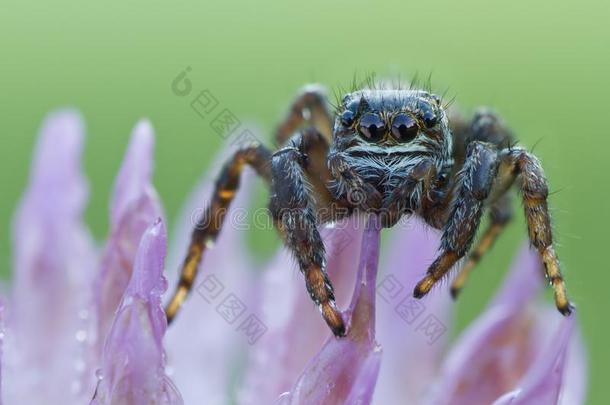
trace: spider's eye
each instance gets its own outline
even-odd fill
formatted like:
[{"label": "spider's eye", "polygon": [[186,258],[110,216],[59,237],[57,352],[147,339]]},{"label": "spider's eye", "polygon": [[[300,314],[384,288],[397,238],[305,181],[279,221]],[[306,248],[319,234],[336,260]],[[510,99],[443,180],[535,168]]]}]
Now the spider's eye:
[{"label": "spider's eye", "polygon": [[433,111],[427,110],[426,110],[423,115],[423,121],[427,128],[431,128],[433,127],[437,124],[438,120],[437,116],[435,115]]},{"label": "spider's eye", "polygon": [[366,113],[360,118],[359,125],[359,129],[362,135],[366,138],[372,140],[377,140],[382,138],[384,133],[386,130],[384,122],[378,114],[372,113]]},{"label": "spider's eye", "polygon": [[414,139],[418,132],[418,128],[416,120],[411,116],[404,113],[400,113],[393,119],[391,132],[396,139],[402,142],[408,142]]},{"label": "spider's eye", "polygon": [[341,124],[345,126],[345,127],[349,127],[353,124],[354,120],[354,114],[351,110],[347,110],[342,113],[340,118]]}]

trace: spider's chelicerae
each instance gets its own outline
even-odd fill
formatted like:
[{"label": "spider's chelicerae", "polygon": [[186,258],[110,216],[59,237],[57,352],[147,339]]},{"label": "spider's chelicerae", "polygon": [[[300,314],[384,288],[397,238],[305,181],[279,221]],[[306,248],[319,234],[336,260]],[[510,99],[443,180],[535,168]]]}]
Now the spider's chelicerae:
[{"label": "spider's chelicerae", "polygon": [[550,218],[547,206],[548,187],[539,160],[526,150],[513,144],[511,132],[494,112],[480,108],[468,122],[458,116],[450,118],[439,97],[427,91],[410,89],[367,89],[351,92],[343,98],[333,120],[324,91],[316,86],[309,86],[298,96],[276,134],[279,149],[273,152],[261,144],[252,144],[237,151],[224,166],[217,180],[212,198],[194,230],[177,289],[166,309],[168,320],[172,320],[191,289],[205,248],[220,232],[226,211],[235,195],[242,170],[248,164],[271,185],[270,208],[274,222],[287,247],[292,251],[305,278],[307,290],[335,335],[342,336],[346,331],[343,319],[335,304],[332,284],[325,271],[325,250],[317,225],[343,218],[357,212],[376,214],[384,227],[392,227],[405,213],[418,215],[433,228],[442,229],[442,240],[438,256],[414,290],[414,297],[423,297],[461,259],[468,254],[484,211],[489,210],[490,223],[450,287],[455,297],[464,284],[469,272],[494,242],[512,216],[509,188],[516,183],[521,191],[530,240],[541,256],[548,279],[553,288],[557,308],[564,316],[572,313],[553,244]]}]

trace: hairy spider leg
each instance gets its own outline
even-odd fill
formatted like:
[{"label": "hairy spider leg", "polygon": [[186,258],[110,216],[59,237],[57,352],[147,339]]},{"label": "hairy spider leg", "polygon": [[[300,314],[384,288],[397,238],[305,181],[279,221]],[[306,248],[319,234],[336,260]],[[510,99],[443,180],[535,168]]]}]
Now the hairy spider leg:
[{"label": "hairy spider leg", "polygon": [[417,284],[414,290],[414,297],[420,298],[427,294],[436,282],[440,280],[453,266],[459,260],[466,254],[471,245],[479,224],[484,208],[484,203],[490,192],[497,172],[498,160],[497,152],[494,146],[487,143],[476,141],[470,143],[467,148],[466,159],[462,168],[458,174],[456,196],[450,209],[450,213],[443,229],[440,252],[437,258],[430,266],[425,277]]},{"label": "hairy spider leg", "polygon": [[290,107],[287,115],[277,129],[275,137],[277,145],[283,145],[295,132],[300,127],[305,123],[309,126],[313,126],[324,136],[329,144],[332,138],[333,122],[332,115],[329,109],[326,93],[323,87],[315,84],[311,84],[304,87],[293,102]]},{"label": "hairy spider leg", "polygon": [[[494,189],[490,198],[489,223],[482,236],[477,242],[465,262],[452,282],[450,290],[451,294],[454,299],[459,295],[473,269],[490,249],[512,219],[512,197],[506,193],[513,182],[513,169],[511,164],[507,162],[500,162],[498,177],[494,183]],[[452,129],[458,149],[465,150],[467,143],[473,141],[480,141],[493,144],[500,150],[511,145],[513,141],[513,135],[498,115],[487,108],[479,108],[475,113],[471,121],[467,124],[460,118],[456,116],[455,125]]]},{"label": "hairy spider leg", "polygon": [[444,228],[441,246],[441,253],[429,268],[426,275],[414,288],[414,297],[420,298],[427,294],[435,283],[443,277],[450,269],[467,251],[478,226],[484,199],[488,196],[492,183],[490,176],[497,176],[498,170],[492,166],[511,167],[512,181],[520,180],[520,186],[530,242],[538,250],[545,268],[545,274],[553,289],[556,306],[560,313],[568,316],[572,311],[572,306],[568,298],[564,280],[560,270],[560,266],[553,244],[551,221],[547,203],[548,187],[542,166],[534,155],[521,148],[507,148],[494,155],[492,146],[475,141],[468,146],[467,157],[463,168],[459,174],[460,191],[452,207],[452,211]]},{"label": "hairy spider leg", "polygon": [[[326,261],[324,244],[317,227],[318,221],[312,187],[307,172],[311,162],[307,153],[317,150],[328,151],[328,144],[323,135],[313,128],[309,128],[294,135],[283,148],[275,152],[272,158],[272,175],[270,208],[275,224],[287,247],[293,253],[304,276],[307,290],[311,298],[318,307],[334,335],[341,336],[345,335],[346,329],[341,313],[336,307],[333,287],[325,269]],[[318,176],[328,177],[330,174],[318,173]]]},{"label": "hairy spider leg", "polygon": [[190,244],[182,266],[179,281],[172,297],[166,307],[165,311],[169,324],[174,319],[181,306],[192,289],[204,253],[207,247],[215,241],[223,225],[227,211],[239,187],[241,173],[246,165],[250,166],[264,179],[269,183],[271,179],[271,172],[270,168],[271,152],[264,145],[254,144],[237,150],[233,155],[224,165],[217,179],[211,201],[193,229]]},{"label": "hairy spider leg", "polygon": [[545,268],[545,274],[554,291],[554,297],[557,309],[564,315],[569,315],[572,311],[572,306],[568,298],[564,280],[560,270],[560,263],[553,247],[552,226],[547,202],[548,194],[548,187],[545,175],[539,160],[532,154],[521,148],[502,151],[502,158],[511,162],[514,166],[515,180],[519,176],[524,209],[531,244],[538,250]]}]

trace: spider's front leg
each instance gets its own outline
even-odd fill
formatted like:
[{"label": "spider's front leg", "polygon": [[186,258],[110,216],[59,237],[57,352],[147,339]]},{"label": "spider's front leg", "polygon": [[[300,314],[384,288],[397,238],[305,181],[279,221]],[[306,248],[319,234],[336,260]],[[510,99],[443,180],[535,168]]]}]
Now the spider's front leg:
[{"label": "spider's front leg", "polygon": [[296,259],[305,278],[306,286],[311,298],[318,306],[326,322],[336,336],[345,336],[346,329],[341,313],[336,307],[333,287],[325,269],[325,251],[323,241],[317,228],[316,203],[310,190],[312,185],[308,180],[307,172],[310,167],[320,163],[311,161],[308,152],[321,147],[328,148],[328,144],[320,133],[312,128],[294,135],[285,147],[275,152],[272,158],[272,176],[270,210],[279,232]]},{"label": "spider's front leg", "polygon": [[504,230],[512,217],[512,212],[511,195],[505,193],[489,207],[489,224],[482,235],[469,254],[467,259],[451,283],[450,293],[455,300],[463,288],[472,271],[479,262],[485,253],[489,251],[497,239]]},{"label": "spider's front leg", "polygon": [[469,144],[466,155],[466,159],[462,168],[458,174],[455,196],[447,221],[444,225],[439,255],[429,268],[426,275],[416,286],[414,290],[414,297],[420,298],[427,294],[436,282],[440,280],[453,266],[460,259],[468,252],[479,225],[484,208],[484,203],[491,190],[498,166],[498,154],[494,146],[486,143],[476,141]]},{"label": "spider's front leg", "polygon": [[[484,201],[488,196],[500,166],[502,181],[511,184],[519,177],[530,242],[538,251],[544,264],[546,276],[553,288],[556,307],[564,315],[569,315],[573,310],[568,298],[558,259],[553,246],[552,229],[547,203],[548,187],[544,173],[539,161],[534,155],[520,148],[507,148],[498,153],[492,145],[478,142],[471,143],[468,147],[467,157],[458,179],[458,192],[443,230],[441,253],[428,270],[426,275],[415,287],[414,296],[419,299],[429,292],[433,285],[445,275],[458,260],[464,256],[471,244],[479,224]],[[496,202],[502,202],[503,195]],[[486,233],[485,237],[491,237]]]},{"label": "spider's front leg", "polygon": [[206,247],[216,239],[222,227],[227,211],[237,192],[241,173],[246,165],[253,167],[262,178],[269,182],[271,177],[270,165],[271,153],[264,145],[254,144],[236,151],[223,167],[216,181],[215,187],[211,201],[193,229],[189,246],[181,270],[179,282],[173,295],[165,309],[168,323],[172,321],[191,290]]}]

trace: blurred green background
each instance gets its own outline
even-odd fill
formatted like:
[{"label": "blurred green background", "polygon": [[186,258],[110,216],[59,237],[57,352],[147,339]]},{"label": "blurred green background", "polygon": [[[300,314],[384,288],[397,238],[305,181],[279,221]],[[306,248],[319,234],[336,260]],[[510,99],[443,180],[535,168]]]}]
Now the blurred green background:
[{"label": "blurred green background", "polygon": [[[50,109],[73,105],[83,112],[87,125],[85,167],[93,188],[87,218],[98,240],[106,235],[109,192],[133,125],[141,117],[150,117],[157,131],[156,183],[171,221],[190,188],[208,166],[223,141],[190,108],[188,99],[175,96],[170,89],[171,80],[188,65],[192,68],[190,76],[195,90],[208,89],[243,122],[253,122],[270,131],[299,87],[312,80],[333,87],[349,84],[355,75],[373,71],[380,77],[431,73],[434,89],[447,89],[465,111],[484,103],[500,111],[526,146],[533,147],[543,161],[554,194],[551,198],[558,248],[572,298],[578,305],[590,358],[590,403],[606,403],[610,330],[607,314],[609,277],[606,260],[608,215],[608,165],[604,163],[610,142],[607,126],[610,58],[610,6],[603,0],[494,2],[490,1],[320,1],[219,1],[170,3],[157,1],[109,2],[27,2],[3,0],[0,16],[0,174],[2,189],[0,204],[0,266],[5,277],[10,274],[10,219],[26,183],[31,152],[40,123]],[[478,271],[458,304],[460,328],[479,312],[500,280],[512,256],[526,234],[520,209],[517,218]],[[272,231],[256,234],[255,246],[268,256],[278,242]]]}]

